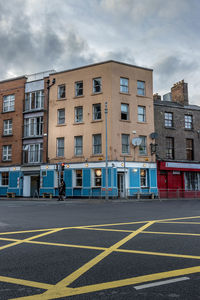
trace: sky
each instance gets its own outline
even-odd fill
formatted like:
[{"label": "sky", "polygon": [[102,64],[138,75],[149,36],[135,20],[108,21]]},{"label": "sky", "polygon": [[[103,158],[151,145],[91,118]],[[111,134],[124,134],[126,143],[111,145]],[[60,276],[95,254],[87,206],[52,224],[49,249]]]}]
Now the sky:
[{"label": "sky", "polygon": [[7,0],[0,0],[0,80],[53,69],[59,71],[112,59],[131,64],[153,69],[153,75],[154,93],[164,94],[170,91],[173,84],[183,79],[188,83],[189,99],[190,104],[200,105],[200,0],[194,0]]}]

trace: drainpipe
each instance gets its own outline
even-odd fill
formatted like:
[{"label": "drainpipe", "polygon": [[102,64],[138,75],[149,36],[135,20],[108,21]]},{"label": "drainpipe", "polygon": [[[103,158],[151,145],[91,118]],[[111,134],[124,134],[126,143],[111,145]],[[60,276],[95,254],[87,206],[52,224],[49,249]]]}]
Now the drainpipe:
[{"label": "drainpipe", "polygon": [[49,100],[50,88],[56,83],[56,79],[54,78],[53,77],[51,85],[50,83],[50,79],[47,80],[47,138],[46,153],[46,159],[47,163],[49,162],[48,151],[48,132],[49,116]]}]

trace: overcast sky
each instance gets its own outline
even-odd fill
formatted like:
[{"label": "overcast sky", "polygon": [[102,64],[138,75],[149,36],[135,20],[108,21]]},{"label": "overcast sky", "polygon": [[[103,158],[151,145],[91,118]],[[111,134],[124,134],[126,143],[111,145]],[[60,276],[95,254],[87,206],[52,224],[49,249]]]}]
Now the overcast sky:
[{"label": "overcast sky", "polygon": [[59,71],[92,63],[112,59],[136,65],[148,67],[154,69],[154,91],[162,95],[170,90],[171,86],[176,82],[184,79],[188,84],[190,103],[200,105],[200,0],[47,0],[0,0],[0,80],[17,76],[53,69]]}]

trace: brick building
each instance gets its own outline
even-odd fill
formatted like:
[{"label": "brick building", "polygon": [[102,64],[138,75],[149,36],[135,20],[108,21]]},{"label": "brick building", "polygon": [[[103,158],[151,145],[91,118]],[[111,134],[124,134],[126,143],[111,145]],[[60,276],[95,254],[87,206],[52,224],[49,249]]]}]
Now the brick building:
[{"label": "brick building", "polygon": [[[108,169],[108,182],[109,196],[118,196],[122,197],[135,195],[139,192],[144,194],[157,193],[155,156],[150,146],[154,142],[150,134],[154,132],[153,111],[152,70],[140,67],[112,61],[108,61],[70,70],[55,73],[50,75],[50,82],[54,79],[56,83],[51,87],[49,102],[49,125],[48,152],[50,165],[43,166],[41,193],[49,192],[56,196],[59,174],[65,178],[67,196],[90,196],[105,195],[106,183],[106,173]],[[108,105],[107,124],[107,154],[108,166],[106,170],[106,136],[105,113],[105,101]],[[140,145],[132,144],[134,138],[134,143],[139,140]],[[61,162],[64,166],[61,171]]]},{"label": "brick building", "polygon": [[[177,190],[184,191],[189,191],[200,190],[200,111],[200,107],[195,105],[190,105],[188,101],[188,89],[187,84],[182,80],[174,85],[171,89],[171,92],[163,96],[164,99],[168,99],[168,101],[162,101],[158,94],[154,94],[154,106],[155,130],[158,135],[156,140],[157,146],[157,166],[158,188],[163,191],[168,189],[177,192]],[[184,192],[188,196],[189,193]]]}]

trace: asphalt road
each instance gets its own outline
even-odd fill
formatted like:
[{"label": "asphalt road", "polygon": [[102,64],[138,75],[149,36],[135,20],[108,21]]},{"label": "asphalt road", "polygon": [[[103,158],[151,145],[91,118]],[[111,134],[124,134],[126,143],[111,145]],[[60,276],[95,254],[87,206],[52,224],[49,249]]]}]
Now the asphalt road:
[{"label": "asphalt road", "polygon": [[200,201],[196,200],[173,201],[109,202],[74,202],[70,201],[58,202],[54,200],[35,201],[5,200],[0,200],[0,299],[75,299],[93,300],[98,299],[107,300],[146,299],[151,300],[174,299],[187,300],[200,298]]}]

